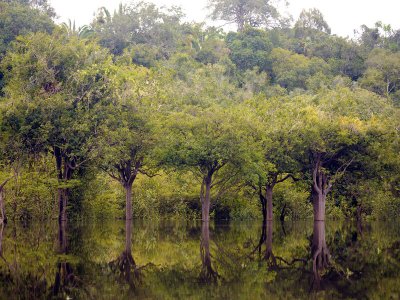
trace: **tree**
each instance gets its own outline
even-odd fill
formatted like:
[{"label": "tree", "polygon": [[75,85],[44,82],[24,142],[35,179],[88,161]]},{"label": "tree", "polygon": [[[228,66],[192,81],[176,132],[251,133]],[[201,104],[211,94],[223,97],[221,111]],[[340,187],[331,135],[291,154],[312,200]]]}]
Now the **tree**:
[{"label": "tree", "polygon": [[236,23],[239,32],[243,31],[247,26],[254,27],[262,27],[260,26],[270,27],[276,24],[279,19],[279,14],[276,8],[271,3],[269,0],[209,0],[208,5],[208,9],[212,10],[211,17],[214,20],[223,20],[229,23]]},{"label": "tree", "polygon": [[132,186],[139,173],[149,176],[153,176],[151,170],[148,170],[150,165],[149,157],[153,148],[156,144],[156,139],[153,128],[153,119],[158,108],[157,101],[157,86],[155,82],[154,77],[150,71],[143,67],[135,67],[129,66],[119,66],[117,75],[117,79],[114,86],[115,91],[114,102],[107,108],[108,118],[101,128],[102,142],[101,159],[102,157],[101,168],[124,187],[126,194],[126,220],[132,220]]},{"label": "tree", "polygon": [[254,123],[256,128],[252,130],[258,144],[250,145],[251,151],[258,151],[258,156],[252,155],[259,158],[253,163],[257,166],[250,168],[250,174],[248,182],[253,189],[258,193],[262,208],[263,219],[269,221],[273,221],[273,190],[276,184],[283,182],[288,179],[297,180],[296,174],[301,172],[301,166],[297,160],[298,156],[301,151],[300,142],[293,128],[299,125],[296,116],[297,109],[293,104],[290,98],[283,97],[266,99],[262,95],[246,103],[253,111]]},{"label": "tree", "polygon": [[[0,1],[0,59],[1,60],[10,46],[10,43],[13,42],[18,35],[22,35],[31,32],[45,32],[50,33],[54,28],[54,24],[51,18],[40,10],[18,3],[21,1]],[[2,89],[4,84],[3,79],[3,73],[0,72],[0,97],[3,93]]]},{"label": "tree", "polygon": [[110,100],[109,86],[111,86],[112,60],[107,51],[100,48],[97,44],[85,41],[56,32],[52,35],[38,33],[19,38],[7,55],[2,63],[2,68],[5,73],[6,85],[5,90],[6,96],[3,105],[3,121],[15,137],[22,142],[21,146],[25,153],[33,154],[50,153],[55,157],[55,166],[58,182],[59,220],[65,220],[69,189],[76,182],[71,181],[74,173],[85,165],[91,159],[97,155],[97,149],[96,139],[98,135],[98,129],[104,119],[104,110],[99,108]]},{"label": "tree", "polygon": [[91,26],[95,32],[95,34],[99,39],[101,45],[109,49],[114,55],[122,55],[125,49],[139,45],[148,47],[154,50],[157,50],[157,54],[164,59],[169,58],[177,49],[180,43],[185,36],[184,28],[180,22],[183,16],[181,10],[175,7],[164,10],[160,9],[154,4],[141,1],[135,2],[129,5],[120,5],[118,9],[112,15],[106,8],[100,8]]},{"label": "tree", "polygon": [[[194,173],[201,183],[200,199],[202,206],[202,219],[205,223],[209,221],[212,188],[229,180],[240,172],[241,165],[246,159],[246,147],[243,139],[244,135],[241,126],[240,118],[215,104],[207,108],[203,109],[196,107],[189,107],[185,110],[181,112],[172,113],[164,125],[165,131],[165,139],[161,145],[159,152],[160,161],[166,166],[182,168],[186,168],[190,170]],[[222,176],[224,169],[228,169],[231,171]]]},{"label": "tree", "polygon": [[289,90],[297,88],[307,89],[307,81],[312,76],[320,74],[321,75],[329,75],[330,71],[329,65],[321,59],[316,57],[310,58],[303,55],[297,54],[285,49],[280,48],[276,48],[271,51],[270,59],[272,63],[273,78],[276,83]]},{"label": "tree", "polygon": [[54,23],[49,16],[37,9],[24,5],[19,4],[16,2],[4,3],[3,0],[0,4],[0,28],[2,28],[0,35],[0,57],[4,54],[7,49],[9,44],[19,35],[26,34],[30,32],[44,32],[51,33],[54,27]]},{"label": "tree", "polygon": [[250,69],[257,68],[261,71],[267,71],[271,69],[271,63],[269,57],[272,49],[272,45],[265,31],[257,29],[250,28],[238,33],[232,32],[227,35],[226,40],[227,45],[230,51],[230,57],[240,71],[244,71]]},{"label": "tree", "polygon": [[321,12],[318,9],[314,8],[313,9],[305,10],[303,9],[295,25],[295,36],[298,38],[304,38],[308,36],[312,36],[317,35],[318,32],[322,32],[327,34],[331,34],[331,30],[328,24],[325,20]]},{"label": "tree", "polygon": [[358,164],[359,156],[368,153],[364,150],[378,137],[385,134],[388,128],[384,127],[381,122],[391,113],[390,105],[383,99],[365,90],[358,90],[352,91],[345,88],[322,92],[313,97],[306,97],[302,96],[296,99],[301,107],[299,111],[300,124],[297,129],[293,129],[302,140],[303,146],[303,165],[308,165],[312,187],[311,192],[314,211],[314,220],[325,220],[325,207],[327,196],[334,186],[343,176],[350,165]]},{"label": "tree", "polygon": [[380,95],[390,98],[394,96],[397,101],[399,96],[398,94],[400,82],[400,53],[394,53],[388,50],[376,48],[371,52],[366,62],[367,69],[360,81],[361,85],[366,88]]}]

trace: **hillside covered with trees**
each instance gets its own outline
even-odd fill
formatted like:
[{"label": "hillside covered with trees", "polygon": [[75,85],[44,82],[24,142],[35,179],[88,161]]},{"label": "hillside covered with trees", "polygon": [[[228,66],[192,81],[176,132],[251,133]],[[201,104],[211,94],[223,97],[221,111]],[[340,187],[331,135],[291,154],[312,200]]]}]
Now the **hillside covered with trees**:
[{"label": "hillside covered with trees", "polygon": [[154,218],[169,217],[238,219],[255,218],[273,219],[326,218],[360,218],[391,219],[400,217],[400,31],[380,21],[372,28],[363,25],[353,39],[334,36],[319,9],[304,10],[296,21],[286,18],[267,0],[209,0],[210,18],[236,24],[237,31],[226,32],[221,28],[186,21],[179,7],[161,8],[145,1],[122,5],[114,13],[100,7],[91,24],[78,28],[71,22],[58,25],[54,22],[55,11],[45,1],[9,0],[0,2],[0,180],[0,203],[2,219],[9,217],[22,220],[76,217],[127,218]]}]

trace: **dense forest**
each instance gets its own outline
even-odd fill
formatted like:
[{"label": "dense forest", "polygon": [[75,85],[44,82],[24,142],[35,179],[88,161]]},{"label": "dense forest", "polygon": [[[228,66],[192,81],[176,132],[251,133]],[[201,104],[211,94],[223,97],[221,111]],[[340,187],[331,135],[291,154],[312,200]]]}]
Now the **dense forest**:
[{"label": "dense forest", "polygon": [[100,7],[90,24],[77,28],[73,21],[59,25],[54,22],[56,13],[45,0],[0,0],[0,206],[2,219],[13,218],[22,220],[58,218],[63,221],[69,216],[77,218],[155,218],[170,217],[230,219],[262,218],[266,220],[310,218],[369,218],[380,219],[399,218],[400,212],[400,31],[380,21],[373,28],[362,25],[353,38],[345,38],[331,34],[331,29],[318,9],[304,10],[296,20],[284,17],[268,0],[209,0],[210,19],[236,24],[237,31],[225,32],[223,28],[186,21],[180,8],[161,8],[145,1],[122,5],[114,13]]}]

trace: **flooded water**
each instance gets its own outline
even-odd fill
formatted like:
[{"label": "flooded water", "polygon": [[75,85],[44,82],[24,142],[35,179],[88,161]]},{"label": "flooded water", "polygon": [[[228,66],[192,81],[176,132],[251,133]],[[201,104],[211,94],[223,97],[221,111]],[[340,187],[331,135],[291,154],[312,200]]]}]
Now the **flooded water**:
[{"label": "flooded water", "polygon": [[31,224],[23,226],[12,222],[0,228],[1,251],[0,270],[0,299],[268,299],[350,298],[365,299],[400,299],[400,224],[376,223],[353,224],[349,222],[328,221],[324,222],[293,222],[282,224],[278,222],[225,223],[221,224],[194,222],[153,221],[131,222],[120,221],[84,222],[71,221],[60,224],[56,221],[43,224]]}]

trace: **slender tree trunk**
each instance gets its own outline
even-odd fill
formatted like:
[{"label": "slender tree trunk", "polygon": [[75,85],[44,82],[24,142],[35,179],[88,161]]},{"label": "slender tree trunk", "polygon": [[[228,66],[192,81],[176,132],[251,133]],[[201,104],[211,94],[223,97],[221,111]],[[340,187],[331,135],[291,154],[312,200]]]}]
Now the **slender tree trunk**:
[{"label": "slender tree trunk", "polygon": [[267,205],[266,207],[267,202],[265,197],[262,193],[261,189],[260,188],[259,196],[260,202],[262,206],[263,223],[263,225],[265,221],[266,223],[267,217]]},{"label": "slender tree trunk", "polygon": [[125,249],[126,253],[127,253],[131,254],[132,250],[131,248],[132,246],[132,221],[131,219],[127,219],[126,221],[125,219],[125,236],[126,234],[125,241]]},{"label": "slender tree trunk", "polygon": [[210,207],[211,195],[211,191],[212,175],[210,175],[208,174],[205,178],[204,180],[205,184],[205,194],[202,205],[202,221],[204,222],[208,222],[210,217]]},{"label": "slender tree trunk", "polygon": [[326,196],[324,193],[320,192],[313,191],[313,202],[314,220],[317,221],[324,221],[325,219],[325,212],[326,200]]},{"label": "slender tree trunk", "polygon": [[[64,184],[72,178],[73,169],[69,167],[67,159],[62,153],[60,148],[56,147],[54,149],[54,156],[56,161],[56,165],[57,173],[59,184]],[[68,201],[69,189],[64,187],[58,187],[58,199],[59,213],[58,218],[60,222],[67,221],[67,209]]]},{"label": "slender tree trunk", "polygon": [[325,221],[325,211],[326,199],[327,195],[331,189],[332,185],[329,182],[328,176],[324,172],[322,168],[322,164],[321,154],[316,154],[314,158],[314,164],[312,174],[313,181],[312,188],[312,196],[314,217],[314,221]]},{"label": "slender tree trunk", "polygon": [[5,210],[4,195],[4,188],[8,181],[12,179],[13,177],[6,179],[0,186],[0,204],[1,222],[6,224],[7,222],[7,218]]},{"label": "slender tree trunk", "polygon": [[0,189],[0,204],[1,218],[1,222],[3,223],[7,223],[7,216],[6,216],[4,200],[3,189]]},{"label": "slender tree trunk", "polygon": [[133,217],[132,212],[132,183],[126,183],[125,187],[126,195],[126,220],[132,220]]},{"label": "slender tree trunk", "polygon": [[267,221],[272,221],[273,219],[273,185],[267,185],[266,188],[266,194],[265,199],[266,197],[267,215]]}]

